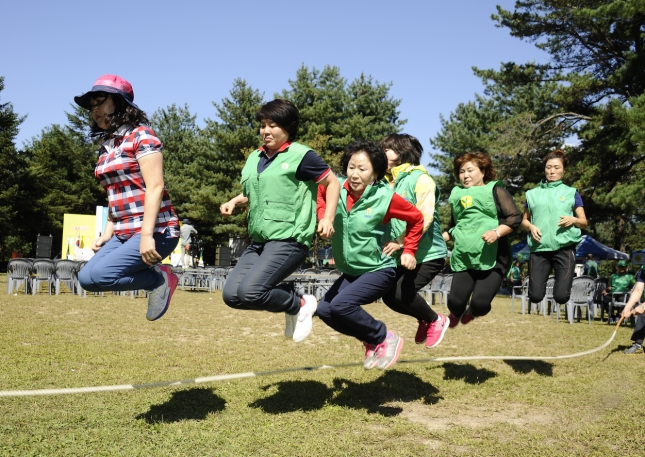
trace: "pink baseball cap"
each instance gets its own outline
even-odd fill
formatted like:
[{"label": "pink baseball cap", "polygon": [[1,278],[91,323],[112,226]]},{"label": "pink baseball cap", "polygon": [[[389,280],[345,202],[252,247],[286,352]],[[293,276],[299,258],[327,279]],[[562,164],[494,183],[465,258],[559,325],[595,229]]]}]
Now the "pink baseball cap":
[{"label": "pink baseball cap", "polygon": [[83,108],[90,109],[90,99],[93,92],[102,92],[121,95],[127,103],[137,109],[139,109],[137,105],[133,103],[134,97],[134,93],[131,84],[124,79],[116,75],[107,74],[98,78],[94,84],[91,90],[80,96],[75,96],[74,99],[77,104]]}]

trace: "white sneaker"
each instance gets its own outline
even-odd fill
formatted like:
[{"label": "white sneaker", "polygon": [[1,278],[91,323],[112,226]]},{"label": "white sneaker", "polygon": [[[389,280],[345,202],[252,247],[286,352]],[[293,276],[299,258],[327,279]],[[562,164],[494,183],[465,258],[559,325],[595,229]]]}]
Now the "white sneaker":
[{"label": "white sneaker", "polygon": [[298,316],[296,315],[291,315],[287,313],[285,313],[285,325],[284,336],[287,338],[292,338],[294,334],[294,331],[296,324]]},{"label": "white sneaker", "polygon": [[308,337],[312,329],[313,322],[312,318],[317,308],[317,299],[312,295],[301,295],[305,302],[301,307],[298,314],[293,334],[293,342],[302,342]]}]

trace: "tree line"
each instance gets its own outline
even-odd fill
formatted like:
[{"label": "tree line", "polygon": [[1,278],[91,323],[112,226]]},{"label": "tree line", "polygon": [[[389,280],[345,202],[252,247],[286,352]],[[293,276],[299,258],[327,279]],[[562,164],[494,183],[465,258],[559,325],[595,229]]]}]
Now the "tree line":
[{"label": "tree line", "polygon": [[[451,169],[453,158],[464,151],[482,151],[491,154],[499,176],[521,206],[525,191],[537,185],[543,176],[541,157],[554,148],[564,148],[571,160],[564,181],[580,190],[590,224],[587,232],[605,244],[624,251],[645,247],[642,204],[645,188],[645,46],[645,3],[641,0],[587,0],[581,1],[521,0],[511,12],[500,7],[492,17],[496,26],[507,29],[512,36],[531,42],[549,55],[547,64],[503,62],[498,69],[472,69],[485,85],[482,93],[441,119],[441,130],[429,141],[433,149],[429,166],[443,194],[440,209],[444,226],[450,221],[446,200],[456,181]],[[241,78],[235,80],[228,96],[214,105],[214,116],[199,127],[188,106],[171,105],[151,115],[152,126],[164,144],[165,181],[180,218],[190,217],[203,239],[208,263],[216,245],[227,242],[229,237],[246,235],[245,212],[223,220],[218,207],[240,192],[239,175],[247,155],[259,146],[258,126],[253,116],[262,103],[281,96],[294,102],[302,114],[298,141],[310,145],[338,172],[340,153],[347,144],[357,138],[378,141],[389,133],[400,132],[405,124],[398,109],[401,102],[389,94],[391,85],[363,75],[350,82],[343,78],[338,67],[328,66],[321,70],[300,67],[286,89],[268,98]],[[95,205],[106,205],[105,195],[93,176],[97,145],[89,134],[88,112],[72,105],[67,124],[49,126],[19,150],[14,141],[24,117],[14,112],[11,103],[0,104],[0,260],[14,252],[33,253],[37,233],[54,235],[54,252],[60,252],[63,213],[93,214]],[[525,239],[526,233],[520,230],[511,236],[516,240]],[[0,96],[5,84],[0,76]]]}]

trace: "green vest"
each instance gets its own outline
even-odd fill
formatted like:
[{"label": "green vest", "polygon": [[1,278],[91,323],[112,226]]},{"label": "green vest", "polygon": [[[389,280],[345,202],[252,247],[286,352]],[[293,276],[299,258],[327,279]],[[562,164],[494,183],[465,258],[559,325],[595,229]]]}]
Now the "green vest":
[{"label": "green vest", "polygon": [[396,268],[396,263],[392,257],[382,254],[382,248],[385,237],[390,228],[382,222],[388,210],[394,192],[387,183],[381,181],[367,187],[362,195],[354,204],[350,211],[347,210],[347,198],[348,192],[341,181],[340,196],[334,220],[334,233],[332,237],[332,250],[336,268],[346,275],[356,276],[386,268]]},{"label": "green vest", "polygon": [[[440,191],[436,187],[435,194],[435,208],[433,222],[421,238],[415,256],[417,263],[421,263],[441,258],[447,258],[447,247],[443,238],[438,209],[438,204],[440,196]],[[395,182],[394,191],[410,203],[416,206],[417,202],[415,190],[416,184],[420,175],[428,173],[421,170],[416,169],[409,172],[400,172],[397,177]],[[406,232],[406,222],[396,219],[391,219],[390,224],[391,226],[390,239],[395,240],[401,235]],[[401,250],[392,255],[400,263]]]},{"label": "green vest", "polygon": [[633,275],[628,273],[621,274],[612,274],[610,279],[611,291],[613,293],[622,293],[629,292],[634,284],[635,283],[635,279]]},{"label": "green vest", "polygon": [[539,228],[542,234],[540,243],[534,241],[530,233],[527,237],[529,246],[531,252],[541,252],[556,251],[564,247],[579,243],[581,239],[581,231],[577,226],[559,227],[560,216],[573,216],[575,200],[576,189],[563,184],[562,181],[551,182],[541,181],[540,186],[526,192],[527,203],[531,218],[531,223]]},{"label": "green vest", "polygon": [[504,185],[498,181],[492,181],[483,186],[473,186],[466,188],[459,186],[454,187],[449,198],[455,225],[450,231],[452,237],[454,241],[454,247],[450,259],[451,269],[456,272],[467,270],[491,270],[496,263],[498,241],[488,245],[481,237],[486,231],[495,229],[499,226],[497,210],[493,193],[494,185]]},{"label": "green vest", "polygon": [[244,196],[249,199],[250,210],[248,214],[248,233],[254,242],[263,243],[269,241],[291,239],[310,247],[312,242],[316,227],[316,208],[317,184],[312,181],[303,182],[296,179],[296,171],[304,156],[311,148],[294,142],[286,150],[279,153],[262,173],[258,174],[257,169],[261,154],[259,150],[254,151],[249,157],[242,171],[241,182]]}]

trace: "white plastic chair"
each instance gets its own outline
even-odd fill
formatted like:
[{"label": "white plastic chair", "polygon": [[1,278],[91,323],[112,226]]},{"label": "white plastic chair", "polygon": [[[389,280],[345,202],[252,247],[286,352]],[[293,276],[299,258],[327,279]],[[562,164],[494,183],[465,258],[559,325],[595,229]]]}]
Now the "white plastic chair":
[{"label": "white plastic chair", "polygon": [[444,277],[439,291],[440,295],[440,306],[445,305],[447,308],[447,302],[450,291],[452,285],[453,275],[449,274],[450,275],[444,275]]},{"label": "white plastic chair", "polygon": [[50,296],[55,282],[55,266],[54,262],[48,259],[36,259],[32,266],[31,287],[32,295],[35,295],[40,289],[40,285],[43,283],[47,284],[47,290]]},{"label": "white plastic chair", "polygon": [[55,285],[55,291],[56,295],[60,295],[60,286],[63,282],[70,290],[75,295],[75,272],[77,265],[75,261],[71,260],[60,260],[56,262]]},{"label": "white plastic chair", "polygon": [[[594,310],[593,301],[595,290],[595,279],[590,276],[581,276],[573,279],[570,298],[566,305],[567,312],[569,323],[573,325],[574,317],[574,313],[577,307],[579,311],[578,320],[579,322],[583,307],[587,307],[587,313],[588,323],[591,324],[594,318]],[[560,305],[555,303],[556,312],[556,316],[559,316],[560,312]]]},{"label": "white plastic chair", "polygon": [[[521,313],[525,315],[525,305],[528,300],[528,291],[529,277],[527,276],[523,281],[521,285],[517,286],[513,286],[511,293],[511,314],[514,309],[514,302],[516,297],[521,300]],[[530,312],[530,302],[529,304],[529,314]]]},{"label": "white plastic chair", "polygon": [[555,280],[553,276],[548,278],[546,285],[546,292],[544,297],[540,304],[540,310],[545,318],[548,312],[549,306],[549,302],[551,302],[550,310],[553,311],[555,302],[553,298],[553,291]]},{"label": "white plastic chair", "polygon": [[11,294],[13,290],[17,290],[20,285],[23,284],[25,294],[29,293],[30,280],[31,276],[31,261],[24,259],[13,259],[9,261],[7,271],[7,293]]},{"label": "white plastic chair", "polygon": [[442,284],[444,279],[444,275],[440,273],[435,276],[431,282],[427,287],[429,288],[429,293],[431,300],[427,300],[429,303],[434,305],[436,296],[439,295],[439,301],[441,305],[441,292],[440,294]]}]

